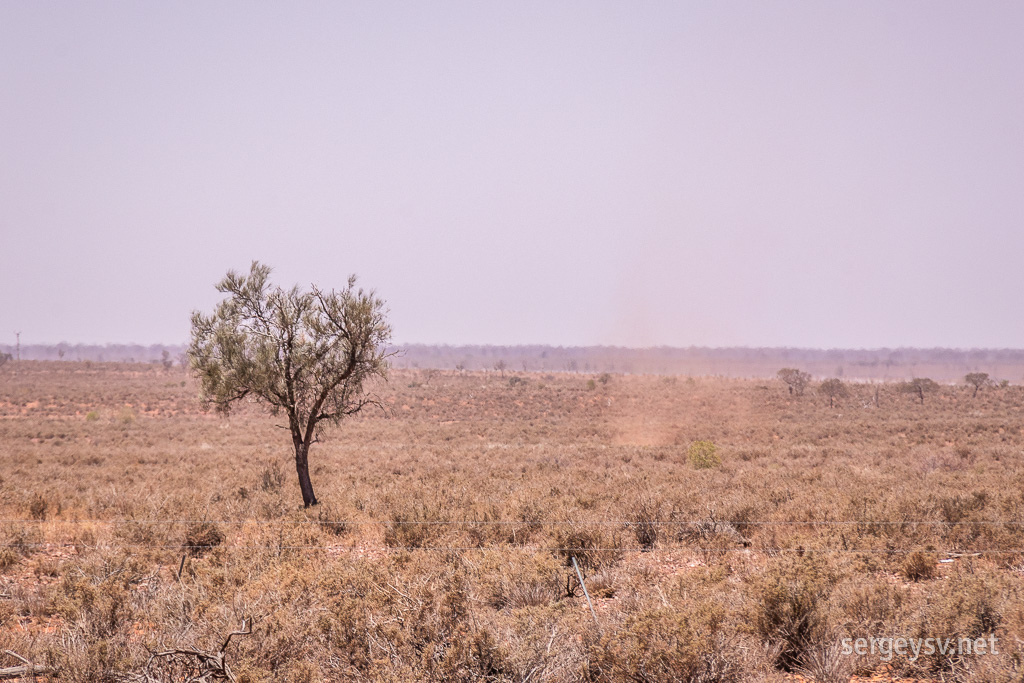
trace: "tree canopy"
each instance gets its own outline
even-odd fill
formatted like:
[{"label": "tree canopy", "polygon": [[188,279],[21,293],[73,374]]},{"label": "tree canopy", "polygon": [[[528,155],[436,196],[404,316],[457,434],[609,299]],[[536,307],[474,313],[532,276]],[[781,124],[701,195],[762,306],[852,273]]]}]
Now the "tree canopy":
[{"label": "tree canopy", "polygon": [[819,387],[820,392],[829,398],[829,405],[833,408],[835,399],[840,398],[845,398],[849,396],[849,392],[847,388],[839,378],[831,378],[822,381]]},{"label": "tree canopy", "polygon": [[976,396],[980,388],[989,384],[990,382],[988,373],[980,372],[974,372],[966,375],[964,379],[966,383],[975,387],[972,396]]},{"label": "tree canopy", "polygon": [[914,378],[904,382],[899,385],[900,391],[918,396],[922,405],[925,398],[925,394],[939,390],[939,384],[929,378]]},{"label": "tree canopy", "polygon": [[788,386],[790,394],[802,395],[810,381],[811,375],[808,373],[795,368],[783,368],[778,371],[777,376]]},{"label": "tree canopy", "polygon": [[237,401],[252,400],[268,406],[273,414],[285,414],[295,450],[296,466],[305,507],[318,503],[308,476],[308,449],[319,437],[325,424],[335,424],[367,406],[380,403],[368,390],[368,383],[375,378],[387,379],[389,353],[387,347],[391,333],[383,301],[373,293],[356,288],[354,275],[342,291],[326,291],[314,286],[307,292],[295,287],[288,290],[269,284],[270,267],[253,261],[248,275],[230,271],[216,288],[226,295],[212,314],[192,313],[192,336],[189,352],[190,363],[201,383],[203,401],[226,414]]}]

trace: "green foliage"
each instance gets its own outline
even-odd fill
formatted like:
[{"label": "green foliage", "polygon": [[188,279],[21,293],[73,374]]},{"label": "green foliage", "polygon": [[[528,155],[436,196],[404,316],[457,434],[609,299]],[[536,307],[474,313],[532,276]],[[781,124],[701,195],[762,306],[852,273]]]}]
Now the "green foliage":
[{"label": "green foliage", "polygon": [[697,469],[703,469],[716,468],[721,465],[721,459],[719,455],[717,446],[709,440],[698,440],[691,444],[688,451],[688,459],[691,465]]},{"label": "green foliage", "polygon": [[216,289],[228,295],[211,315],[193,312],[189,359],[201,382],[204,400],[226,413],[235,402],[249,397],[269,405],[275,411],[284,410],[303,427],[325,421],[335,422],[367,405],[363,385],[374,377],[385,377],[388,366],[386,347],[391,331],[384,314],[384,303],[371,292],[356,290],[354,276],[342,292],[326,292],[315,287],[310,292],[269,286],[270,267],[254,262],[248,276],[231,271]]},{"label": "green foliage", "polygon": [[385,318],[384,302],[373,293],[355,288],[355,277],[350,278],[345,290],[328,292],[313,286],[309,292],[269,285],[270,268],[254,261],[247,276],[230,271],[216,289],[228,295],[210,316],[195,311],[192,316],[192,337],[188,355],[192,369],[198,376],[204,401],[226,415],[236,401],[251,400],[267,405],[273,414],[285,413],[295,450],[304,506],[317,504],[308,476],[307,459],[309,447],[320,434],[325,423],[335,423],[369,405],[380,405],[366,387],[372,379],[387,377],[391,328]]}]

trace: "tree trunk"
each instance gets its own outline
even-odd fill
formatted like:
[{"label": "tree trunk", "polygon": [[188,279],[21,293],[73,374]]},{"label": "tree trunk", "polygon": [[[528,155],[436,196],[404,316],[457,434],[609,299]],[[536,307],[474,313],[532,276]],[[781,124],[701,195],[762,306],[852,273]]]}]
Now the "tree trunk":
[{"label": "tree trunk", "polygon": [[311,482],[308,469],[308,454],[309,444],[301,442],[296,442],[295,447],[296,453],[295,457],[296,461],[296,466],[304,507],[307,508],[318,504]]}]

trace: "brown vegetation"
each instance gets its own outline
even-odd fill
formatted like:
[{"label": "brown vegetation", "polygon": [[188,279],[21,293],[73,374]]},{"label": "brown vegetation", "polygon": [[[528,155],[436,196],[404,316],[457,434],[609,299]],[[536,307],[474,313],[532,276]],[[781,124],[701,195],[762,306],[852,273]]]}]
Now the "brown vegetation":
[{"label": "brown vegetation", "polygon": [[[790,395],[780,382],[642,376],[453,372],[423,377],[415,370],[399,371],[379,391],[392,416],[361,414],[332,432],[313,467],[324,505],[306,511],[298,507],[278,422],[253,406],[224,419],[199,410],[196,386],[181,373],[150,365],[21,362],[0,371],[0,645],[68,681],[103,681],[155,671],[152,653],[175,652],[180,666],[228,666],[237,681],[404,680],[784,681],[797,674],[833,681],[884,670],[922,680],[1019,681],[1024,629],[1024,479],[1021,388],[937,387],[925,403],[891,385],[845,384],[850,394],[838,407]],[[895,658],[887,667],[877,654],[843,658],[836,646],[846,636],[998,637],[999,656]],[[718,466],[696,468],[687,457],[694,441],[714,443]],[[582,565],[597,615],[596,625],[570,567],[572,556]],[[244,622],[252,631],[225,641]]]}]

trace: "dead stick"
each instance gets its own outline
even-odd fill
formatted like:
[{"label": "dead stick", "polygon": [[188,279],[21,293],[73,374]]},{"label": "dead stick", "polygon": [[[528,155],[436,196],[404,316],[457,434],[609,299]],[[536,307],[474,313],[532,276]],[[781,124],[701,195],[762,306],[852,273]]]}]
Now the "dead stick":
[{"label": "dead stick", "polygon": [[0,668],[0,679],[15,679],[30,676],[44,675],[53,671],[50,667],[43,665],[23,665],[23,666]]}]

